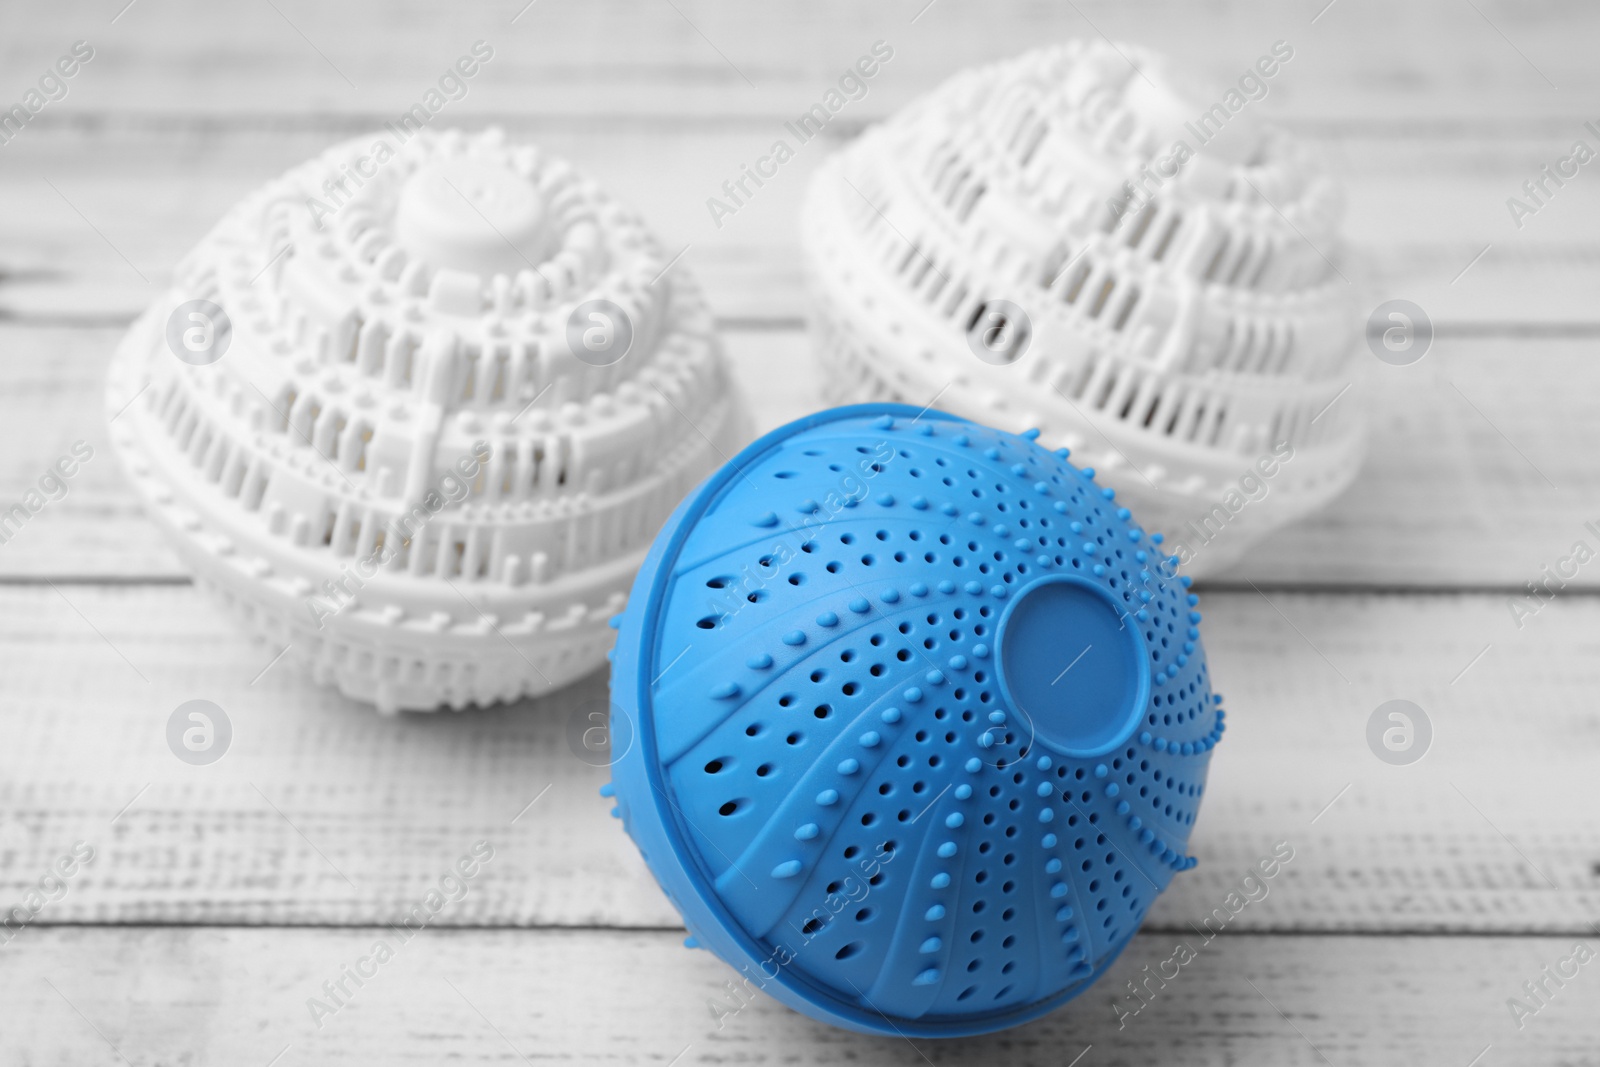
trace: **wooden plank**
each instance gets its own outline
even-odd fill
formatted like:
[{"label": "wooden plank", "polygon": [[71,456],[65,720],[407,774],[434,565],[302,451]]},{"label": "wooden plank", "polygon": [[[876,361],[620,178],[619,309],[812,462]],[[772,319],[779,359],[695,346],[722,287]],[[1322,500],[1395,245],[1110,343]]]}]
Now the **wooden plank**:
[{"label": "wooden plank", "polygon": [[[1570,129],[1461,136],[1447,132],[1417,133],[1400,140],[1360,131],[1335,132],[1319,139],[1324,155],[1348,187],[1347,250],[1324,249],[1360,288],[1359,314],[1396,295],[1417,302],[1446,331],[1600,330],[1591,295],[1600,284],[1600,182],[1573,181],[1518,230],[1505,202],[1585,131],[1575,122]],[[11,208],[0,222],[0,315],[55,322],[130,320],[167,283],[171,268],[240,196],[338,140],[364,135],[377,124],[341,121],[330,127],[201,124],[33,129],[7,147],[0,196]],[[571,123],[512,116],[507,131],[574,160],[649,219],[670,255],[688,247],[683,263],[701,279],[715,312],[725,318],[796,324],[807,314],[797,245],[802,197],[814,169],[858,127],[831,131],[807,145],[734,216],[714,222],[705,201],[786,133],[777,118],[707,126],[685,120]]]},{"label": "wooden plank", "polygon": [[[1228,581],[1399,587],[1495,586],[1518,590],[1568,554],[1580,538],[1600,549],[1600,537],[1584,527],[1600,520],[1600,474],[1592,460],[1600,451],[1600,414],[1592,343],[1578,339],[1441,338],[1423,362],[1403,369],[1372,363],[1367,380],[1339,402],[1366,406],[1372,438],[1363,476],[1349,492],[1322,513],[1278,533],[1236,568]],[[103,368],[120,330],[0,327],[0,346],[10,357],[0,362],[0,511],[24,497],[51,464],[81,438],[97,453],[72,479],[65,497],[47,505],[0,552],[0,577],[180,578],[184,573],[123,482],[109,444],[101,396]],[[798,332],[730,329],[725,337],[758,427],[771,428],[821,405],[807,340]],[[1600,589],[1600,566],[1578,569],[1571,588]],[[1276,507],[1271,493],[1250,507]]]},{"label": "wooden plank", "polygon": [[[814,1022],[757,993],[736,1013],[726,985],[737,974],[708,953],[686,950],[664,932],[423,931],[404,944],[389,930],[27,929],[8,947],[0,987],[9,1011],[0,1051],[7,1062],[92,1064],[201,1062],[361,1064],[465,1063],[826,1064],[862,1062],[909,1067],[984,1062],[1062,1067],[1072,1061],[1109,1067],[1155,1063],[1316,1065],[1339,1064],[1595,1064],[1600,997],[1600,964],[1591,960],[1569,979],[1518,1030],[1506,1001],[1574,951],[1571,938],[1217,937],[1166,982],[1145,975],[1174,970],[1175,937],[1140,935],[1097,987],[1042,1020],[984,1039],[934,1041],[857,1035]],[[384,938],[395,951],[340,1007],[316,1026],[306,1003]],[[1150,1002],[1123,1021],[1112,1003],[1133,981],[1148,982]]]},{"label": "wooden plank", "polygon": [[[642,117],[788,115],[809,107],[878,38],[892,43],[896,53],[867,96],[854,105],[863,115],[883,115],[958,67],[1004,58],[1032,45],[1103,33],[1180,58],[1198,86],[1217,97],[1278,38],[1292,42],[1297,53],[1272,89],[1272,98],[1298,116],[1326,121],[1382,121],[1392,126],[1557,116],[1582,122],[1584,93],[1596,80],[1584,43],[1596,33],[1596,12],[1577,0],[1528,7],[1485,1],[1480,14],[1448,0],[1413,2],[1398,8],[1381,0],[1344,0],[1332,11],[1319,2],[1084,2],[1068,6],[1037,0],[997,5],[969,0],[907,0],[864,6],[841,0],[746,5],[729,2],[544,4],[525,9],[523,0],[452,4],[448,11],[423,2],[323,4],[294,0],[233,10],[200,3],[145,5],[112,19],[103,6],[83,1],[51,5],[6,28],[5,65],[19,74],[44,69],[77,38],[92,40],[98,54],[40,119],[57,122],[104,114],[266,116],[312,113],[393,116],[415,102],[477,38],[496,50],[451,113],[628,114]],[[370,43],[381,26],[382,48]]]},{"label": "wooden plank", "polygon": [[[12,727],[0,761],[0,901],[19,897],[76,840],[95,845],[99,857],[40,918],[50,922],[373,924],[396,920],[455,857],[481,838],[497,848],[493,879],[442,921],[454,925],[674,926],[678,920],[596,792],[608,775],[580,738],[607,705],[602,675],[544,701],[484,712],[386,719],[314,687],[273,658],[280,650],[249,643],[188,587],[39,586],[0,588],[0,658],[10,665],[3,703]],[[1600,910],[1600,811],[1593,802],[1593,769],[1599,756],[1600,600],[1587,596],[1558,599],[1517,631],[1500,596],[1341,596],[1243,592],[1202,597],[1212,674],[1231,711],[1192,847],[1202,865],[1177,880],[1151,914],[1153,929],[1182,931],[1203,920],[1281,840],[1297,853],[1265,898],[1234,921],[1235,930],[1584,932]],[[166,746],[165,724],[179,704],[198,697],[221,705],[232,724],[233,744],[221,761],[201,768],[178,761]],[[1390,767],[1366,747],[1368,717],[1391,698],[1414,700],[1432,720],[1433,747],[1418,764]]]},{"label": "wooden plank", "polygon": [[[273,6],[56,4],[6,21],[0,52],[12,72],[41,70],[76,37],[94,39],[98,57],[3,154],[0,306],[0,372],[0,509],[11,504],[80,436],[99,454],[0,554],[0,719],[0,907],[21,899],[78,840],[97,855],[5,950],[0,1062],[595,1062],[963,1063],[1003,1052],[1006,1063],[1599,1063],[1600,971],[1587,967],[1519,1030],[1505,1000],[1584,941],[1600,944],[1600,815],[1593,802],[1600,586],[1589,572],[1518,628],[1506,594],[1367,595],[1347,586],[1516,589],[1569,552],[1595,514],[1597,192],[1577,180],[1519,231],[1504,199],[1583,133],[1599,9],[1570,0],[1525,9],[1498,2],[1180,2],[798,4],[455,4],[279,1]],[[1202,93],[1222,88],[1275,37],[1292,39],[1298,54],[1259,111],[1319,141],[1350,187],[1349,252],[1330,250],[1372,304],[1397,295],[1422,303],[1442,329],[1432,354],[1416,368],[1377,367],[1343,402],[1369,406],[1374,448],[1361,484],[1328,512],[1276,537],[1203,605],[1213,667],[1232,713],[1194,845],[1203,865],[1179,879],[1107,982],[1065,1011],[999,1039],[935,1044],[863,1038],[813,1024],[763,999],[717,1023],[727,968],[678,946],[677,918],[595,792],[607,773],[575,738],[607,704],[602,675],[547,700],[488,712],[386,720],[315,689],[200,600],[123,487],[105,441],[99,379],[122,325],[165,284],[172,264],[238,196],[329,143],[392,119],[479,35],[497,55],[440,121],[502,124],[572,158],[642,210],[705,285],[762,426],[814,407],[795,234],[804,183],[827,152],[959,67],[1097,28],[1180,55]],[[718,230],[703,202],[879,36],[897,47],[881,76],[747,208]],[[496,849],[482,879],[319,1030],[305,1006],[480,839]],[[1367,750],[1366,725],[1377,704],[1399,696],[1427,709],[1435,739],[1421,763],[1394,768]],[[167,751],[167,717],[194,697],[225,706],[236,735],[222,762],[194,768]],[[1279,841],[1296,857],[1213,943],[1193,931]],[[1185,941],[1199,957],[1122,1026],[1112,999]]]}]

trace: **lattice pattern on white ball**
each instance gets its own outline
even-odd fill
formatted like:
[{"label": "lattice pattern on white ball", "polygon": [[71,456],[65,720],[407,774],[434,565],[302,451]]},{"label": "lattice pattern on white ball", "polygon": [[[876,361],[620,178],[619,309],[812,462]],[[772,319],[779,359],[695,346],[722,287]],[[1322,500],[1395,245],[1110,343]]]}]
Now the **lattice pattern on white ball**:
[{"label": "lattice pattern on white ball", "polygon": [[[1209,106],[1168,89],[1156,57],[1133,48],[1074,42],[961,73],[831,158],[813,179],[801,221],[815,335],[830,400],[930,403],[972,419],[1017,430],[1033,427],[1102,475],[1196,572],[1218,571],[1270,530],[1321,506],[1348,485],[1360,465],[1363,435],[1355,404],[1335,402],[1352,380],[1358,333],[1352,285],[1327,257],[1338,249],[1342,194],[1299,145],[1238,115],[1221,131],[1195,125]],[[1272,504],[1237,508],[1239,483],[1266,456]],[[1023,309],[1028,329],[1001,311],[1000,300]],[[990,342],[987,361],[974,354],[973,333]]]},{"label": "lattice pattern on white ball", "polygon": [[[387,711],[481,704],[545,693],[604,664],[614,616],[655,533],[685,493],[746,439],[745,413],[729,378],[705,303],[680,266],[673,269],[639,219],[566,164],[500,135],[419,132],[400,145],[394,130],[342,144],[257,191],[227,215],[178,268],[172,291],[137,320],[114,357],[107,396],[115,440],[132,476],[201,585],[215,592],[257,632],[310,667],[315,678]],[[231,339],[214,363],[182,353],[172,330],[210,328],[183,306],[197,300],[213,303],[231,324]],[[596,320],[584,311],[592,300],[610,301]],[[568,337],[575,311],[581,360]]]}]

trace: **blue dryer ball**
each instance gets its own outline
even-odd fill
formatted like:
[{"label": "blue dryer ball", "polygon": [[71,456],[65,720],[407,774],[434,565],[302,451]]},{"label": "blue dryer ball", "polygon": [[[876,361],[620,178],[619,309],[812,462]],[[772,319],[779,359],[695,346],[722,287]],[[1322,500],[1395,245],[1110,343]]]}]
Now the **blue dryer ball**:
[{"label": "blue dryer ball", "polygon": [[1092,476],[1034,441],[931,410],[879,403],[824,411],[770,433],[740,453],[682,503],[656,539],[619,621],[612,684],[614,736],[633,739],[612,765],[618,815],[698,943],[796,1011],[857,1031],[932,1037],[991,1032],[1042,1015],[1082,992],[1113,962],[1172,875],[1195,864],[1186,847],[1224,716],[1211,689],[1187,578]]}]

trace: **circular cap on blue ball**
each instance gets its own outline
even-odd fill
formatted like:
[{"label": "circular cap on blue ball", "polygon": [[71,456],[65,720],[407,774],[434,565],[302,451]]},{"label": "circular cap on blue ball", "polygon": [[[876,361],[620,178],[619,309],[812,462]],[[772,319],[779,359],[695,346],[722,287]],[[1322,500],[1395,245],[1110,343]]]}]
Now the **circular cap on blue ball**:
[{"label": "circular cap on blue ball", "polygon": [[863,1032],[955,1037],[1005,1028],[1045,1013],[1084,990],[1113,961],[1174,873],[1194,865],[1186,847],[1224,715],[1211,691],[1192,596],[1152,536],[1061,452],[933,410],[880,403],[825,411],[774,431],[739,454],[680,506],[657,538],[620,620],[612,677],[613,710],[636,738],[613,766],[618,813],[699,946],[711,948],[753,984],[807,1015]]}]

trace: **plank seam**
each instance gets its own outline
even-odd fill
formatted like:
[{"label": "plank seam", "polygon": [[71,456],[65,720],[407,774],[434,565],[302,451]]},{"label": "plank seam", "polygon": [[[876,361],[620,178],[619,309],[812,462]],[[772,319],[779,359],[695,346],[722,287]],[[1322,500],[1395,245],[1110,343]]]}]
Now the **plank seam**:
[{"label": "plank seam", "polygon": [[[1369,583],[1237,582],[1225,580],[1195,581],[1193,591],[1198,594],[1217,595],[1239,595],[1257,593],[1312,596],[1419,598],[1525,596],[1526,587],[1503,585],[1386,585]],[[175,588],[193,586],[192,578],[182,574],[102,575],[19,574],[0,576],[0,589],[58,586],[121,588]],[[1560,593],[1562,599],[1591,599],[1600,597],[1600,586],[1569,586]]]},{"label": "plank seam", "polygon": [[[1593,928],[1582,926],[1549,929],[1441,929],[1425,927],[1403,927],[1354,930],[1287,927],[1218,931],[1213,939],[1315,938],[1384,939],[1399,937],[1442,939],[1560,939],[1595,936]],[[29,923],[27,928],[165,930],[182,929],[205,930],[291,930],[378,931],[391,929],[393,925],[379,922],[342,923],[326,922],[285,923],[117,921],[62,921],[38,920]],[[424,929],[437,932],[485,932],[657,934],[687,936],[683,926],[657,925],[548,924],[453,923],[431,924]],[[1193,927],[1161,923],[1140,926],[1138,935],[1195,936]]]},{"label": "plank seam", "polygon": [[[1494,340],[1578,340],[1600,337],[1600,321],[1541,322],[1517,320],[1451,321],[1443,320],[1434,322],[1435,339]],[[137,315],[118,312],[64,313],[20,312],[0,307],[0,325],[22,329],[123,329],[132,324]],[[801,315],[718,316],[713,320],[717,329],[732,332],[805,333],[808,321]],[[27,270],[20,267],[14,274]]]}]

